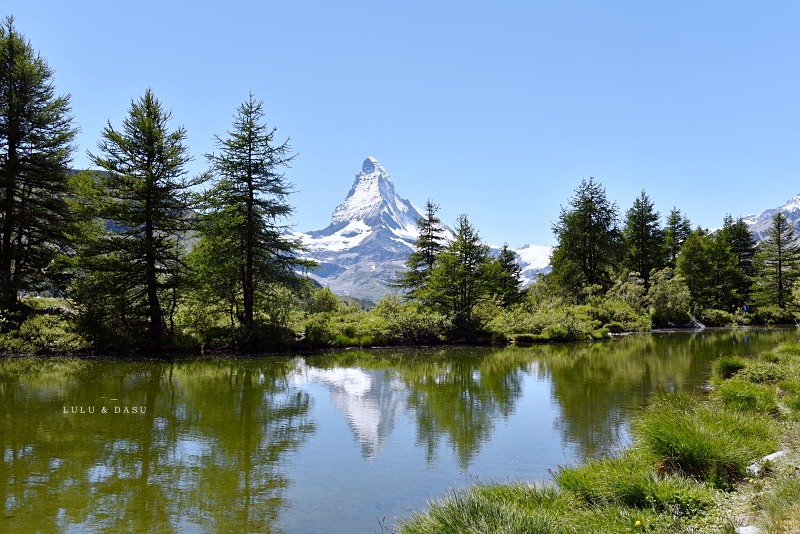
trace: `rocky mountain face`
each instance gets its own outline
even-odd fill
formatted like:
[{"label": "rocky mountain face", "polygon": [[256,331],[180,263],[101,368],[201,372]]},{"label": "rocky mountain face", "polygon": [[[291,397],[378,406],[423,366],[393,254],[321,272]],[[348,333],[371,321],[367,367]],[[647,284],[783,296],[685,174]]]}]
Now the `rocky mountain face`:
[{"label": "rocky mountain face", "polygon": [[321,230],[294,234],[304,245],[308,251],[307,256],[318,262],[319,267],[311,272],[310,276],[324,286],[328,286],[334,293],[375,302],[390,291],[389,283],[403,267],[417,237],[416,220],[423,216],[418,209],[397,194],[388,173],[374,157],[368,157],[364,161],[346,198],[334,211],[329,226]]},{"label": "rocky mountain face", "polygon": [[779,211],[783,213],[794,227],[796,236],[800,236],[800,194],[791,199],[781,207],[766,210],[759,215],[753,215],[743,218],[753,232],[757,240],[761,240],[765,238],[767,233],[772,225],[772,219]]},{"label": "rocky mountain face", "polygon": [[[293,233],[307,248],[306,256],[318,262],[319,267],[309,273],[310,277],[337,294],[376,302],[391,291],[390,283],[405,267],[405,262],[418,236],[416,222],[423,214],[412,203],[398,195],[388,173],[374,157],[367,157],[346,198],[333,212],[330,225],[322,230]],[[553,247],[527,245],[517,250],[523,270],[523,281],[528,284],[540,273],[549,271],[549,257]]]}]

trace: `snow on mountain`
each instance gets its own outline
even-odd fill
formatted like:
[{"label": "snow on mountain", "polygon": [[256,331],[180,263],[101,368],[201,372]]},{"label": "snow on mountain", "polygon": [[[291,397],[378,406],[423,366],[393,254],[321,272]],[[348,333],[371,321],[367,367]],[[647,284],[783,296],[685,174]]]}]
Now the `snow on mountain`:
[{"label": "snow on mountain", "polygon": [[751,215],[743,218],[754,234],[757,240],[764,239],[772,224],[772,219],[779,211],[784,213],[787,218],[793,225],[795,229],[796,235],[800,235],[800,195],[796,195],[780,207],[766,210],[759,215]]},{"label": "snow on mountain", "polygon": [[346,198],[333,212],[330,225],[322,230],[293,234],[307,249],[309,257],[318,262],[319,268],[310,272],[309,276],[338,294],[376,301],[390,291],[389,284],[404,267],[406,259],[418,235],[416,221],[423,216],[409,201],[402,198],[397,194],[390,176],[374,157],[368,157],[363,163]]},{"label": "snow on mountain", "polygon": [[[307,232],[295,232],[291,234],[306,247],[308,257],[318,262],[319,267],[309,273],[310,277],[339,295],[346,295],[375,302],[391,291],[390,282],[397,278],[397,274],[405,270],[405,263],[418,235],[416,221],[422,217],[421,211],[410,202],[399,196],[388,173],[374,157],[368,157],[363,163],[345,200],[335,208],[330,223],[325,229]],[[549,272],[549,259],[553,247],[527,245],[514,251],[519,255],[524,285],[533,282],[539,274]]]},{"label": "snow on mountain", "polygon": [[552,269],[550,265],[550,260],[554,247],[548,246],[527,244],[515,251],[519,257],[522,273],[523,284],[526,286],[535,281],[538,275],[549,273]]}]

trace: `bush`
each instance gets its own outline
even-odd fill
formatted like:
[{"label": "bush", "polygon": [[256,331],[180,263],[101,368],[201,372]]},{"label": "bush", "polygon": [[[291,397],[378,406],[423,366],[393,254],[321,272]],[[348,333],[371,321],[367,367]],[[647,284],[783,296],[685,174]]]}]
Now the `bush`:
[{"label": "bush", "polygon": [[625,331],[624,327],[621,323],[615,322],[611,323],[607,323],[602,327],[610,333],[619,334]]},{"label": "bush", "polygon": [[0,336],[0,350],[7,353],[22,354],[41,354],[50,353],[55,354],[73,352],[88,349],[91,345],[89,341],[78,333],[70,319],[56,315],[38,314],[23,321],[18,329],[9,332]]},{"label": "bush", "polygon": [[737,378],[748,382],[762,384],[773,384],[787,377],[785,369],[775,363],[767,362],[753,362],[737,374]]},{"label": "bush", "polygon": [[700,322],[707,326],[730,326],[736,322],[735,316],[727,311],[715,309],[707,309],[700,312],[698,318]]}]

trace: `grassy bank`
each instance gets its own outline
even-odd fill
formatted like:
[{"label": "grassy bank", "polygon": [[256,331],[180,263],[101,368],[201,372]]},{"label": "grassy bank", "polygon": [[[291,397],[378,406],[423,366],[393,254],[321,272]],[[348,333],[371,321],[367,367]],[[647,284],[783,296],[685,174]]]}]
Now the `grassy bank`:
[{"label": "grassy bank", "polygon": [[[800,379],[800,346],[784,344],[756,358],[724,357],[715,364],[711,393],[703,399],[682,394],[658,394],[633,426],[633,445],[618,456],[590,461],[579,467],[561,467],[554,473],[551,485],[514,483],[479,485],[431,503],[428,510],[399,521],[398,530],[402,533],[586,533],[631,532],[686,533],[736,532],[739,526],[756,526],[760,532],[800,532]],[[778,458],[754,464],[777,450],[786,452]]]}]

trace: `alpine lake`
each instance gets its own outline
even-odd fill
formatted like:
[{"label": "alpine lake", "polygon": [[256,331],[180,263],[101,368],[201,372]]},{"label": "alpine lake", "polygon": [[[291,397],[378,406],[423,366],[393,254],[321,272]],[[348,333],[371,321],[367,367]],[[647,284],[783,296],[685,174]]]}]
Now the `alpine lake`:
[{"label": "alpine lake", "polygon": [[2,442],[0,532],[222,532],[349,533],[392,532],[398,518],[426,509],[426,502],[478,482],[551,481],[550,470],[618,450],[630,443],[630,423],[657,390],[703,392],[714,359],[727,355],[754,355],[799,336],[796,329],[711,330],[633,335],[606,342],[498,348],[436,348],[349,350],[302,356],[261,356],[165,361],[86,360],[62,358],[7,358],[0,361],[0,419]]}]

